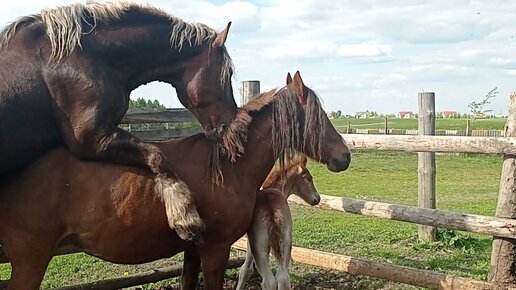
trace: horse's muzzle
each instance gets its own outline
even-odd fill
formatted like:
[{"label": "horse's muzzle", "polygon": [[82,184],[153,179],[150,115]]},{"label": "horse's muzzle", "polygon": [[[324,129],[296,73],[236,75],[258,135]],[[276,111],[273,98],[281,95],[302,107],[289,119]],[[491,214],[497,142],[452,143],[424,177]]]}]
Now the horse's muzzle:
[{"label": "horse's muzzle", "polygon": [[222,139],[223,135],[225,132],[226,126],[225,124],[221,124],[221,125],[215,128],[211,129],[205,129],[205,134],[207,138],[208,139],[212,141],[219,141]]},{"label": "horse's muzzle", "polygon": [[351,153],[347,152],[340,158],[333,158],[331,161],[327,166],[327,167],[330,171],[337,172],[345,171],[349,166],[351,162]]}]

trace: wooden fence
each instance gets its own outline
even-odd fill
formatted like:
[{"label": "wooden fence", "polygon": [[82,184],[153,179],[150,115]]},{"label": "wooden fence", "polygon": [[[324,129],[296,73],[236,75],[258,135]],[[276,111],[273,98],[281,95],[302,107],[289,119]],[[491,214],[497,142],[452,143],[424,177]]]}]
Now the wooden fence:
[{"label": "wooden fence", "polygon": [[[406,206],[352,199],[323,196],[319,207],[332,210],[414,223],[422,225],[460,230],[490,235],[494,235],[491,268],[488,282],[473,280],[430,271],[400,266],[302,248],[294,247],[292,256],[295,261],[361,275],[365,275],[423,287],[438,289],[516,289],[516,274],[514,270],[516,263],[516,111],[516,92],[510,96],[509,115],[504,137],[480,137],[428,136],[424,135],[414,136],[342,134],[351,149],[367,149],[412,152],[461,152],[504,155],[496,217],[457,213],[428,208]],[[67,287],[62,289],[114,289],[120,285],[126,287],[163,279],[179,275],[179,268],[172,267],[155,273],[144,273],[137,275],[142,277],[126,277],[111,279],[114,284],[103,281],[92,283],[88,286]],[[175,110],[168,110],[164,112],[151,113],[143,112],[129,113],[124,120],[129,123],[151,122],[160,122],[167,123],[177,121],[180,114],[182,122],[191,120],[189,113]],[[179,136],[185,132],[191,133],[193,129],[184,130],[175,127],[176,133],[167,136]],[[245,250],[245,240],[241,239],[233,246],[238,249]],[[232,260],[229,266],[236,267],[241,265],[241,260]],[[148,139],[149,133],[132,131],[138,135]],[[290,202],[302,205],[301,201],[291,198]],[[73,252],[73,249],[64,249],[60,254]],[[435,168],[419,168],[424,172]],[[7,260],[0,253],[0,262]],[[159,133],[149,139],[160,137]]]},{"label": "wooden fence", "polygon": [[[369,129],[349,128],[345,126],[336,126],[337,130],[342,133],[355,134],[373,134],[396,135],[418,135],[419,130],[415,129],[388,129],[386,134],[384,129]],[[487,137],[504,137],[504,131],[500,130],[468,130],[470,131],[462,130],[435,130],[435,135],[444,136],[464,136]]]}]

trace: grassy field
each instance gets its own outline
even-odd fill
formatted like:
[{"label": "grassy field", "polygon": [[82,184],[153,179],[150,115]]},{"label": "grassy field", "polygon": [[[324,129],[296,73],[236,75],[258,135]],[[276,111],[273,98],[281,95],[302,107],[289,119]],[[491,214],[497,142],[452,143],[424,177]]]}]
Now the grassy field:
[{"label": "grassy field", "polygon": [[[300,246],[414,267],[479,279],[486,279],[489,263],[491,237],[482,235],[440,230],[441,241],[432,243],[421,243],[417,241],[417,226],[412,224],[304,207],[292,206],[294,221],[294,244]],[[381,201],[406,205],[417,205],[417,155],[406,153],[355,152],[351,168],[346,172],[337,174],[327,171],[324,166],[313,164],[309,165],[319,191],[325,194]],[[487,215],[494,215],[501,167],[501,158],[497,156],[469,155],[437,155],[437,206],[441,209]],[[158,265],[170,264],[170,259],[144,265],[132,266],[113,265],[83,254],[76,254],[54,258],[45,277],[44,287],[55,287],[104,278],[135,273],[139,271],[152,269]],[[297,282],[305,282],[309,274],[320,270],[295,264],[293,278]],[[385,282],[367,278],[364,285],[355,289],[378,289],[385,286]],[[9,266],[4,263],[0,268],[0,280],[9,278]],[[418,289],[413,287],[396,285],[387,289]],[[149,289],[157,285],[148,285],[143,289]]]},{"label": "grassy field", "polygon": [[[355,118],[341,118],[337,119],[333,119],[332,122],[336,127],[347,127],[349,122],[351,123],[351,127],[357,129],[384,129],[385,118],[359,119]],[[507,119],[497,118],[499,119],[485,119],[471,120],[471,130],[502,130]],[[436,119],[436,130],[465,130],[467,119]],[[417,129],[418,125],[418,118],[410,119],[404,119],[392,118],[388,120],[388,128],[393,129]]]}]

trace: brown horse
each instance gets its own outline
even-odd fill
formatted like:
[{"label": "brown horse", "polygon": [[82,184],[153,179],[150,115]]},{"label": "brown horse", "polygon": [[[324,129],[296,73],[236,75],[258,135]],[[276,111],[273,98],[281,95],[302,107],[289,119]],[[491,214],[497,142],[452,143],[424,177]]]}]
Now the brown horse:
[{"label": "brown horse", "polygon": [[[207,135],[213,139],[222,133],[222,129],[233,119],[236,109],[231,83],[232,65],[224,45],[229,27],[220,33],[202,24],[185,22],[153,7],[123,2],[103,4],[95,3],[70,5],[19,18],[0,33],[0,183],[11,178],[22,167],[57,145],[64,143],[76,158],[102,161],[148,168],[151,172],[171,178],[164,179],[164,191],[170,184],[184,204],[175,205],[181,210],[189,207],[189,192],[187,187],[177,181],[175,174],[162,151],[156,146],[143,142],[117,126],[127,110],[130,92],[141,85],[156,80],[173,84],[181,102],[200,121]],[[192,227],[202,227],[201,221]],[[181,222],[171,219],[170,224]]]},{"label": "brown horse", "polygon": [[[307,159],[304,155],[299,158],[293,159],[287,167],[273,169],[263,184],[262,189],[258,191],[251,225],[247,233],[248,239],[247,244],[246,259],[239,272],[239,277],[236,290],[243,290],[245,284],[252,274],[253,263],[262,277],[262,290],[291,290],[289,270],[291,257],[292,241],[292,216],[287,201],[288,197],[293,194],[298,196],[311,205],[317,205],[320,201],[320,196],[313,182],[313,178],[306,166]],[[269,256],[271,249],[278,266],[275,277],[269,264]]]},{"label": "brown horse", "polygon": [[[239,110],[223,139],[226,157],[220,159],[220,166],[224,179],[219,185],[213,184],[209,162],[214,149],[213,143],[200,134],[172,142],[156,143],[169,159],[175,172],[191,188],[196,205],[206,225],[203,245],[198,245],[182,240],[168,227],[161,197],[155,189],[155,181],[147,172],[136,168],[96,162],[80,162],[64,148],[53,150],[32,164],[8,184],[0,198],[0,243],[12,266],[12,273],[8,289],[38,289],[49,261],[57,247],[68,245],[103,259],[117,263],[141,263],[171,256],[186,250],[190,263],[186,268],[185,276],[199,268],[201,259],[207,289],[222,290],[225,266],[228,260],[231,245],[247,231],[252,217],[256,193],[281,153],[288,160],[291,150],[298,150],[327,165],[330,170],[338,172],[347,169],[352,158],[345,142],[329,121],[314,92],[305,87],[298,72],[292,83],[280,90],[263,94]],[[185,288],[191,287],[195,279],[185,280]]]}]

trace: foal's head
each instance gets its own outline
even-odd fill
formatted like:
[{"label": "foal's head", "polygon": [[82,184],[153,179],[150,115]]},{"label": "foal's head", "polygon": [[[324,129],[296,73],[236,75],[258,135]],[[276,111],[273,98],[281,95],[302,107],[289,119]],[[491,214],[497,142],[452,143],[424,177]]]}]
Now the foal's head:
[{"label": "foal's head", "polygon": [[311,205],[317,205],[320,201],[320,196],[314,184],[312,175],[306,167],[307,162],[307,158],[304,154],[298,157],[290,160],[290,164],[283,168],[277,167],[272,170],[266,180],[263,184],[263,188],[266,189],[274,188],[279,190],[287,197],[293,193],[303,199],[307,203]]}]

